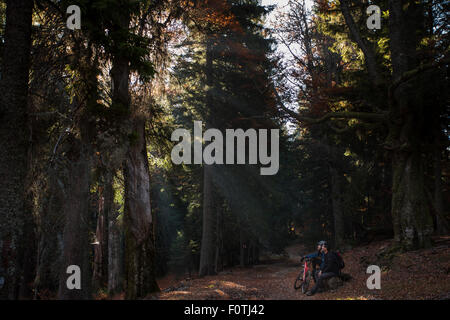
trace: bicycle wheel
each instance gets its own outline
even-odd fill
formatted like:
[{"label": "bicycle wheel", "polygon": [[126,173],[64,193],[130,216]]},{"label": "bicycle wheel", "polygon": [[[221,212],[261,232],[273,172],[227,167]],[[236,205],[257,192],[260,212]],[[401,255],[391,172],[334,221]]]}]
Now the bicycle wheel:
[{"label": "bicycle wheel", "polygon": [[310,282],[312,277],[312,272],[309,270],[308,270],[305,277],[305,281],[302,281],[301,285],[302,293],[304,294],[308,291]]},{"label": "bicycle wheel", "polygon": [[303,280],[303,272],[300,272],[296,279],[294,283],[294,289],[297,290],[302,286]]}]

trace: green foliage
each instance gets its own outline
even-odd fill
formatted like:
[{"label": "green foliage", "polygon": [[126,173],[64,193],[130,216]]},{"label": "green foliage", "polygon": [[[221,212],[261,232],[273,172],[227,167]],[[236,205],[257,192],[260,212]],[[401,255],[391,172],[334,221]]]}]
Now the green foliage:
[{"label": "green foliage", "polygon": [[[271,95],[271,84],[270,75],[274,64],[266,57],[271,53],[272,40],[265,39],[262,35],[261,16],[268,11],[251,0],[232,4],[230,13],[242,28],[234,29],[228,26],[214,25],[214,33],[192,27],[189,32],[189,38],[181,44],[182,50],[173,69],[168,101],[171,106],[171,117],[153,129],[158,131],[169,122],[173,129],[178,127],[191,128],[194,120],[202,120],[211,126],[223,130],[227,128],[278,128],[278,123],[268,115],[274,110],[274,101]],[[228,266],[239,263],[239,254],[240,240],[235,231],[242,230],[245,238],[265,250],[280,252],[289,240],[289,221],[293,208],[285,203],[294,200],[282,190],[289,183],[283,180],[289,176],[286,168],[281,178],[261,177],[257,166],[221,166],[214,169],[213,175],[215,211],[222,212],[221,229],[223,248],[222,255],[227,257],[223,263]],[[178,212],[173,217],[177,216],[183,222],[176,228],[177,238],[169,235],[165,228],[174,229],[174,223],[169,221],[167,211],[158,228],[166,240],[165,248],[170,247],[169,267],[186,272],[186,267],[179,269],[184,262],[189,270],[196,270],[199,259],[202,234],[202,168],[194,165],[172,166],[164,166],[164,184],[160,184],[154,189],[158,194],[156,201],[158,216],[163,216],[160,210],[163,206]],[[168,207],[165,200],[160,197],[170,195],[172,207]],[[211,52],[208,46],[210,40],[213,44]],[[212,61],[212,68],[207,64],[207,60]],[[212,74],[212,78],[205,77],[208,73]],[[288,143],[284,139],[282,144]]]},{"label": "green foliage", "polygon": [[69,5],[76,5],[80,6],[82,14],[82,30],[89,40],[99,46],[101,46],[109,58],[116,57],[126,57],[130,62],[130,69],[138,73],[142,81],[146,82],[151,80],[155,74],[155,70],[152,62],[150,61],[149,54],[151,47],[149,38],[140,34],[139,25],[137,25],[133,28],[129,28],[129,23],[127,23],[127,15],[131,18],[139,17],[144,9],[151,3],[147,0],[121,1],[123,0],[75,0],[73,1],[62,1],[61,6],[63,9]]}]

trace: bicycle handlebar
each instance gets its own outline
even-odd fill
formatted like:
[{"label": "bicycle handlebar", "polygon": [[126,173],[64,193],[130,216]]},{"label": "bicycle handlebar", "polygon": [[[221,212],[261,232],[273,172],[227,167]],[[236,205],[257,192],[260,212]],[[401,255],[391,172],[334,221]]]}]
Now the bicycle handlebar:
[{"label": "bicycle handlebar", "polygon": [[301,262],[302,262],[306,260],[307,262],[313,260],[311,258],[303,257],[301,258]]}]

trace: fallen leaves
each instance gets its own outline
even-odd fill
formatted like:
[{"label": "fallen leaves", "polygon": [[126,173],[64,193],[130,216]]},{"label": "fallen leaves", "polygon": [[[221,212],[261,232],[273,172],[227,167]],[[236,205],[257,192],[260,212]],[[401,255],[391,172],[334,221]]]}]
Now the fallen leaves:
[{"label": "fallen leaves", "polygon": [[254,266],[249,268],[234,268],[214,276],[210,276],[178,282],[178,286],[173,284],[173,277],[171,287],[165,278],[161,280],[160,285],[164,290],[163,284],[170,288],[153,297],[155,299],[176,299],[189,300],[194,299],[223,300],[259,299],[282,300],[307,300],[312,299],[357,300],[402,299],[448,299],[450,295],[450,250],[448,241],[433,248],[404,253],[397,253],[388,259],[389,266],[380,266],[383,271],[381,277],[381,290],[369,290],[366,285],[367,276],[366,271],[368,261],[376,261],[377,256],[391,247],[393,241],[383,241],[355,248],[342,254],[346,264],[344,271],[352,276],[352,280],[345,282],[343,286],[336,290],[319,293],[311,297],[306,296],[299,291],[293,290],[293,283],[300,269],[299,258],[293,253],[298,251],[298,247],[285,249],[290,254],[274,263]]}]

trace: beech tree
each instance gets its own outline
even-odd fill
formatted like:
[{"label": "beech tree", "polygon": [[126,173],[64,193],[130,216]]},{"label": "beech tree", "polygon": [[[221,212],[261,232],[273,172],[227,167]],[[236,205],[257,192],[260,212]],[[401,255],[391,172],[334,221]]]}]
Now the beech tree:
[{"label": "beech tree", "polygon": [[[389,41],[391,52],[392,72],[386,75],[389,70],[379,64],[380,60],[375,52],[374,45],[362,35],[367,35],[368,30],[360,29],[353,16],[350,8],[362,9],[343,0],[339,7],[346,23],[348,35],[358,46],[364,55],[365,64],[371,87],[378,94],[372,103],[362,96],[361,100],[367,103],[366,108],[371,111],[347,111],[329,112],[317,118],[305,116],[290,109],[281,104],[282,110],[294,119],[302,123],[319,124],[329,120],[356,119],[363,121],[384,123],[389,129],[384,145],[385,150],[391,150],[393,171],[392,192],[392,215],[395,237],[407,249],[429,246],[433,225],[425,190],[424,159],[421,154],[425,151],[429,136],[422,120],[428,117],[425,110],[426,103],[423,99],[423,92],[413,89],[412,82],[419,86],[425,86],[421,76],[424,72],[428,76],[435,74],[448,63],[448,57],[444,54],[440,56],[429,56],[427,64],[417,58],[421,54],[420,43],[429,35],[430,29],[424,28],[424,19],[427,5],[410,2],[408,6],[402,6],[399,2],[389,1]],[[335,3],[320,1],[316,8],[325,12],[336,7]],[[411,37],[411,31],[415,36]]]}]

